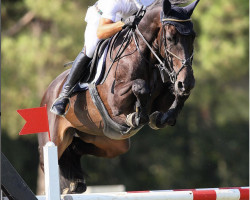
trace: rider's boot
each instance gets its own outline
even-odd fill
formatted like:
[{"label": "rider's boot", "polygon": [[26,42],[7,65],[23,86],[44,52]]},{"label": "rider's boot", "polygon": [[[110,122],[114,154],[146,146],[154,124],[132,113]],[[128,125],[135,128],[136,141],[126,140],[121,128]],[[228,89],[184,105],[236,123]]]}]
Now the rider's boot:
[{"label": "rider's boot", "polygon": [[82,50],[78,55],[74,62],[66,81],[62,90],[58,97],[53,104],[50,110],[53,113],[60,116],[64,116],[66,107],[68,105],[70,96],[75,86],[78,82],[82,76],[89,63],[92,60],[87,55],[86,56]]}]

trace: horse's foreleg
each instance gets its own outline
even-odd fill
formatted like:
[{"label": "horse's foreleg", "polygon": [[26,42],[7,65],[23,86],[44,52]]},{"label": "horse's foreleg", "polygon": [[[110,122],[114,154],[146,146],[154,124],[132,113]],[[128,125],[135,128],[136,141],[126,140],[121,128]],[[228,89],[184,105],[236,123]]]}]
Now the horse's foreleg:
[{"label": "horse's foreleg", "polygon": [[114,90],[115,92],[114,96],[110,99],[110,105],[113,105],[112,110],[114,115],[117,116],[123,113],[126,117],[127,115],[126,123],[131,126],[133,127],[137,127],[144,124],[148,123],[149,119],[148,114],[148,104],[150,93],[146,81],[145,81],[141,79],[137,79],[128,83],[116,85]]},{"label": "horse's foreleg", "polygon": [[156,129],[163,128],[167,125],[174,126],[177,118],[184,105],[185,101],[187,100],[188,96],[182,96],[184,97],[178,96],[177,96],[174,101],[170,108],[169,108],[167,112],[162,112],[156,111],[150,115],[150,122],[149,124],[151,128]]},{"label": "horse's foreleg", "polygon": [[176,120],[184,105],[184,103],[188,97],[189,96],[186,96],[182,97],[177,97],[168,111],[169,112],[164,113],[160,120],[160,126],[171,125],[171,126],[175,125],[176,121]]},{"label": "horse's foreleg", "polygon": [[148,110],[148,106],[149,100],[150,91],[146,82],[147,81],[145,81],[141,79],[137,79],[133,81],[132,87],[132,91],[136,97],[136,102],[135,106],[136,112],[135,112],[131,114],[127,117],[127,123],[130,125],[135,127],[146,124],[149,122]]}]

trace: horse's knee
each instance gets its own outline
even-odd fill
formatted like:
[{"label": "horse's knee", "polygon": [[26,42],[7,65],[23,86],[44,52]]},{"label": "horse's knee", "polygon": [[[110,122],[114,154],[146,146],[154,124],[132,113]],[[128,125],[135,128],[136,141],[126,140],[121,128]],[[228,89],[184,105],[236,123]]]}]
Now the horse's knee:
[{"label": "horse's knee", "polygon": [[148,104],[150,92],[148,85],[145,80],[141,79],[135,79],[132,86],[132,90],[137,99],[136,104],[136,113],[134,113],[135,115],[133,116],[129,115],[133,118],[127,118],[127,124],[131,125],[132,126],[137,127],[141,125],[147,124],[149,120],[148,115]]},{"label": "horse's knee", "polygon": [[150,92],[149,88],[145,80],[141,79],[138,79],[134,80],[132,87],[132,90],[134,94],[138,97],[142,95],[148,95]]}]

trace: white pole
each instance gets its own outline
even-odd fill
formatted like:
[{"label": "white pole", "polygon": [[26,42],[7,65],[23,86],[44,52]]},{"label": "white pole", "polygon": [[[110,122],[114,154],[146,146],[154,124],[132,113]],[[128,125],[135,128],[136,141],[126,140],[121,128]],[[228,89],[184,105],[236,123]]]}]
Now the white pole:
[{"label": "white pole", "polygon": [[[225,189],[221,188],[195,189],[180,191],[169,190],[155,191],[122,192],[108,193],[103,193],[81,194],[72,194],[62,195],[62,199],[73,200],[130,200],[249,200],[249,187],[235,187],[237,188]],[[45,200],[45,197],[41,196],[37,196],[38,200]]]},{"label": "white pole", "polygon": [[60,200],[60,196],[59,177],[58,156],[57,148],[53,142],[47,142],[47,144],[43,147],[44,157],[44,164],[45,182],[45,186],[46,200]]}]

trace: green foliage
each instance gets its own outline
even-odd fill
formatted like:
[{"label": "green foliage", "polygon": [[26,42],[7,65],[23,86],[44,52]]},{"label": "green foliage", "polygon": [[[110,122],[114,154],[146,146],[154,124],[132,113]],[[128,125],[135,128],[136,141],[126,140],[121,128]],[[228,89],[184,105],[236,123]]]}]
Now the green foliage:
[{"label": "green foliage", "polygon": [[[146,128],[132,138],[131,150],[126,154],[115,159],[106,159],[87,157],[83,158],[83,165],[89,175],[88,184],[125,184],[129,190],[180,188],[230,186],[248,185],[248,164],[249,94],[249,66],[248,62],[249,48],[249,20],[248,16],[249,8],[249,1],[227,0],[219,0],[215,1],[200,1],[192,17],[194,22],[197,34],[193,67],[196,80],[196,85],[181,114],[175,127],[168,127],[157,132]],[[37,143],[36,136],[27,137],[20,139],[18,134],[24,123],[16,111],[18,109],[35,107],[39,106],[42,95],[51,81],[64,70],[63,64],[74,59],[83,46],[83,36],[85,25],[84,18],[87,6],[92,5],[94,1],[81,1],[45,0],[41,1],[23,0],[3,1],[1,9],[2,15],[2,72],[1,83],[2,107],[3,151],[22,175],[29,185],[36,186],[34,178],[29,180],[29,176],[37,177],[33,169],[30,175],[30,168],[26,165],[36,168],[38,160],[36,150]],[[31,13],[35,16],[28,22],[17,29],[14,27],[26,13]],[[14,152],[23,153],[18,155]]]}]

